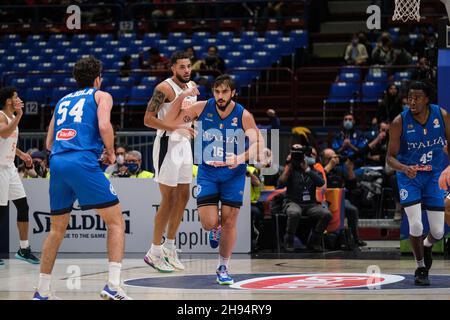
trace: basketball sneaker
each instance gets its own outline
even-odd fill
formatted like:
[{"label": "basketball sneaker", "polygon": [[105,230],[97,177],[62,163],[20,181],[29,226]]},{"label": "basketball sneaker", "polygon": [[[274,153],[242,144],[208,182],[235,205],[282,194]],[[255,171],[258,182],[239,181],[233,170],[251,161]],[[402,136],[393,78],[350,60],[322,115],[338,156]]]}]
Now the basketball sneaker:
[{"label": "basketball sneaker", "polygon": [[124,290],[120,287],[116,290],[111,289],[107,283],[101,292],[100,295],[104,300],[133,300],[131,297],[127,296],[127,295]]},{"label": "basketball sneaker", "polygon": [[221,227],[220,224],[217,228],[213,228],[209,233],[209,237],[210,247],[214,249],[218,247],[220,242]]},{"label": "basketball sneaker", "polygon": [[55,296],[53,292],[51,292],[47,295],[41,295],[37,289],[38,288],[35,288],[35,292],[32,300],[61,300],[60,298]]},{"label": "basketball sneaker", "polygon": [[174,267],[168,263],[166,259],[165,260],[164,250],[161,255],[162,256],[157,256],[150,254],[146,254],[144,258],[145,263],[157,270],[157,271],[165,273],[173,272],[174,271]]},{"label": "basketball sneaker", "polygon": [[181,251],[175,248],[171,249],[169,249],[163,246],[162,249],[165,256],[166,261],[173,267],[176,269],[181,270],[185,270],[185,267],[181,262],[178,257],[178,252]]},{"label": "basketball sneaker", "polygon": [[415,274],[415,285],[422,286],[429,286],[430,284],[428,277],[428,271],[426,267],[420,267],[416,269]]},{"label": "basketball sneaker", "polygon": [[36,257],[31,251],[31,247],[29,246],[28,248],[24,249],[22,249],[20,248],[15,255],[15,258],[21,260],[25,261],[31,264],[39,264],[40,262],[39,258]]},{"label": "basketball sneaker", "polygon": [[217,278],[216,279],[217,283],[221,284],[222,285],[231,285],[235,282],[234,281],[228,273],[228,271],[225,265],[221,265],[216,271]]},{"label": "basketball sneaker", "polygon": [[4,260],[0,259],[0,265],[4,265]]},{"label": "basketball sneaker", "polygon": [[432,265],[433,260],[432,259],[432,247],[433,246],[429,247],[424,246],[424,260],[425,266],[427,270],[431,270],[430,269]]}]

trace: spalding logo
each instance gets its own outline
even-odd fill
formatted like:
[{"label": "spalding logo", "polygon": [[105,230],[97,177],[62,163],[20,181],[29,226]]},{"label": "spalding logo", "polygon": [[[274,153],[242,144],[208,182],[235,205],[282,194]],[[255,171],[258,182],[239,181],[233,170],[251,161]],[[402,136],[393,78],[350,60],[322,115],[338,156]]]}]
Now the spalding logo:
[{"label": "spalding logo", "polygon": [[56,140],[70,140],[74,138],[77,134],[77,131],[72,129],[61,129],[61,130],[57,132],[56,136]]}]

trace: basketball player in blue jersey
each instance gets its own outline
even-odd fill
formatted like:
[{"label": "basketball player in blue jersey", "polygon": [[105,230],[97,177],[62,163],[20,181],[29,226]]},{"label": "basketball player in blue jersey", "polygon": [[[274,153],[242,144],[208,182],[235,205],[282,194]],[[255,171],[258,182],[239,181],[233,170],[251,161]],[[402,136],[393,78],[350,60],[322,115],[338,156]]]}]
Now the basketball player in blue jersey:
[{"label": "basketball player in blue jersey", "polygon": [[[429,285],[428,274],[432,264],[432,245],[444,236],[444,191],[439,188],[438,182],[447,156],[444,151],[444,147],[450,136],[450,123],[446,111],[436,105],[430,104],[431,87],[423,82],[415,82],[409,87],[408,96],[408,102],[410,109],[403,112],[395,118],[390,127],[390,138],[387,157],[388,164],[396,171],[401,203],[408,218],[410,233],[410,241],[418,267],[415,272],[415,284],[422,286]],[[422,206],[426,209],[430,228],[430,232],[424,240],[423,236],[422,213]]]},{"label": "basketball player in blue jersey", "polygon": [[47,138],[47,149],[51,150],[50,161],[51,178],[50,183],[51,230],[43,245],[39,284],[34,296],[35,300],[55,299],[50,290],[51,274],[59,247],[64,237],[74,202],[77,198],[82,210],[94,209],[105,222],[108,230],[107,243],[109,262],[109,273],[108,282],[101,292],[101,298],[115,300],[126,300],[130,299],[121,288],[120,283],[121,262],[123,257],[124,245],[124,222],[116,192],[113,187],[100,168],[98,160],[104,148],[111,164],[115,162],[113,130],[110,121],[110,115],[113,104],[111,94],[99,90],[101,83],[101,62],[93,57],[77,60],[73,70],[73,75],[78,85],[79,90],[65,96],[56,104],[55,111],[50,123]]},{"label": "basketball player in blue jersey", "polygon": [[[235,93],[235,85],[231,77],[227,75],[222,75],[215,79],[213,87],[214,98],[204,101],[197,102],[186,108],[181,108],[182,102],[185,97],[199,94],[195,87],[186,90],[173,102],[172,106],[165,119],[167,124],[174,126],[196,120],[198,133],[195,143],[195,151],[201,150],[202,154],[195,153],[199,164],[197,182],[198,186],[197,195],[197,206],[202,225],[205,230],[217,232],[219,226],[221,226],[221,232],[219,248],[219,261],[216,272],[218,284],[229,285],[235,283],[228,272],[228,265],[236,240],[236,222],[243,199],[246,171],[246,161],[253,159],[258,160],[263,157],[264,149],[264,140],[255,123],[253,116],[241,105],[233,101]],[[219,200],[221,204],[221,222],[219,222]]]}]

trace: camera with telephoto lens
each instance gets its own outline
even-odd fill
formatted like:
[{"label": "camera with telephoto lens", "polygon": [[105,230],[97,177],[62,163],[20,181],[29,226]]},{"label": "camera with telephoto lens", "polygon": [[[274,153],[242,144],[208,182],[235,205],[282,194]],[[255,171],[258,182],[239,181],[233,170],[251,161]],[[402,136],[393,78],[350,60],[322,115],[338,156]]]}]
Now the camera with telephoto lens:
[{"label": "camera with telephoto lens", "polygon": [[300,169],[302,164],[305,160],[305,155],[310,156],[313,149],[309,146],[296,147],[292,146],[290,154],[291,154],[291,160],[292,166],[296,169]]}]

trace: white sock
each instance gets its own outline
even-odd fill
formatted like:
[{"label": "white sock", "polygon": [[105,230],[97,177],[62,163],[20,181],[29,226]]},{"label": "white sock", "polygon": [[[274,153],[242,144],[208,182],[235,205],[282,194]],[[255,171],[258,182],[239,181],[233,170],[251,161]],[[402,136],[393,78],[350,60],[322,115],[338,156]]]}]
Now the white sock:
[{"label": "white sock", "polygon": [[173,239],[166,239],[166,241],[164,243],[164,247],[171,250],[175,249],[175,240]]},{"label": "white sock", "polygon": [[152,244],[150,249],[149,251],[151,255],[157,256],[161,256],[162,252],[162,245],[156,245]]},{"label": "white sock", "polygon": [[416,261],[419,268],[424,267],[425,267],[424,259],[423,259],[419,261]]},{"label": "white sock", "polygon": [[51,274],[48,274],[40,273],[39,276],[38,291],[41,295],[42,296],[47,296],[50,292]]},{"label": "white sock", "polygon": [[109,272],[108,281],[109,283],[112,287],[112,289],[117,289],[119,286],[120,288],[120,276],[122,264],[121,263],[113,262],[109,262]]},{"label": "white sock", "polygon": [[219,256],[219,261],[218,265],[217,269],[218,268],[222,265],[224,265],[228,270],[228,265],[230,258],[225,258],[220,255]]},{"label": "white sock", "polygon": [[429,243],[428,237],[426,237],[423,243],[424,246],[427,247],[432,247],[433,245],[430,241]]},{"label": "white sock", "polygon": [[25,249],[29,247],[29,241],[27,240],[20,240],[20,247],[21,249]]}]

